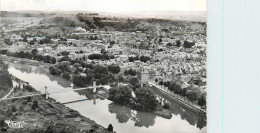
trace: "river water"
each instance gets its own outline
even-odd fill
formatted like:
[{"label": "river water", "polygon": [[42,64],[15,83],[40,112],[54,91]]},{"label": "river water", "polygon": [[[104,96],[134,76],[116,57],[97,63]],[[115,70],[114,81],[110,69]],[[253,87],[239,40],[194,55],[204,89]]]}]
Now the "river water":
[{"label": "river water", "polygon": [[[169,99],[165,98],[160,94],[156,93],[160,101],[167,101],[171,103],[171,110],[173,115],[171,119],[167,119],[160,117],[158,117],[153,114],[148,112],[136,111],[124,106],[116,104],[106,99],[96,99],[96,105],[93,100],[88,100],[80,102],[65,104],[66,106],[78,111],[80,114],[93,120],[97,123],[105,127],[106,127],[110,124],[114,125],[114,130],[118,133],[206,133],[206,123],[203,122],[203,118],[197,114],[193,112],[186,109],[180,105]],[[55,76],[48,74],[48,69],[41,67],[22,64],[10,64],[8,69],[10,73],[19,78],[26,81],[38,91],[44,92],[44,87],[47,86],[49,93],[69,90],[73,90],[72,91],[60,93],[51,94],[50,97],[54,98],[58,102],[68,102],[73,100],[86,99],[92,99],[93,95],[88,91],[78,91],[76,92],[72,89],[75,88],[72,83],[60,77]]]}]

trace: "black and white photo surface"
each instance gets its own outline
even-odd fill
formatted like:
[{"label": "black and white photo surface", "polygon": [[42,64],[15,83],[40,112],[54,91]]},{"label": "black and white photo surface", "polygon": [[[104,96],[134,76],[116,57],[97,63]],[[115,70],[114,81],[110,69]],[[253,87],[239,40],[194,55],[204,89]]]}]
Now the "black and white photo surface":
[{"label": "black and white photo surface", "polygon": [[206,69],[207,55],[207,9],[206,0],[17,0],[1,0],[0,57],[0,132],[15,133],[100,133],[207,133],[207,128],[207,73]]}]

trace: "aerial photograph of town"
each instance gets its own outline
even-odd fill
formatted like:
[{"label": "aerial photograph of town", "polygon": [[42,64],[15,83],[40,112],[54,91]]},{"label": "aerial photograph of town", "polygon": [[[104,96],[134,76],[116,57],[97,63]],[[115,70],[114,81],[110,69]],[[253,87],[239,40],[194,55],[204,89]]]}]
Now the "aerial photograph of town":
[{"label": "aerial photograph of town", "polygon": [[21,0],[14,2],[16,0],[1,0],[0,55],[0,132],[7,133],[207,133],[207,76],[206,72],[207,52],[207,17],[206,0],[98,0],[94,1],[86,0]]}]

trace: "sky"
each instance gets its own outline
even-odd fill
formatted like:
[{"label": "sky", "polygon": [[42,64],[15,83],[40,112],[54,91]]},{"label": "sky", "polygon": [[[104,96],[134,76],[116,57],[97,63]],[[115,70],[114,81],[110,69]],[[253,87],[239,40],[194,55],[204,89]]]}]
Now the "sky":
[{"label": "sky", "polygon": [[105,12],[109,12],[120,13],[125,12],[148,11],[206,11],[207,7],[206,0],[1,0],[1,11],[11,11],[26,10],[49,11],[84,11]]}]

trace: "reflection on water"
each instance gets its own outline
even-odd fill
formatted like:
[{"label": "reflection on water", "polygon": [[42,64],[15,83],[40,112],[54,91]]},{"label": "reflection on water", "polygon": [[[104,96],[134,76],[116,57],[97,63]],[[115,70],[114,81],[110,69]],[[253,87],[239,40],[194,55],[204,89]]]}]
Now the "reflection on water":
[{"label": "reflection on water", "polygon": [[146,112],[139,112],[139,110],[134,118],[135,124],[135,126],[141,127],[143,126],[147,127],[152,126],[155,124],[155,118],[156,116],[154,114]]},{"label": "reflection on water", "polygon": [[155,114],[147,112],[137,111],[132,110],[128,107],[119,105],[114,103],[110,103],[112,104],[109,104],[109,112],[111,113],[115,113],[116,115],[116,117],[120,123],[126,123],[130,118],[133,122],[134,120],[134,125],[138,127],[147,127],[147,128],[154,125],[155,123],[155,118],[156,118]]},{"label": "reflection on water", "polygon": [[[172,119],[166,119],[156,116],[152,113],[144,112],[140,111],[136,111],[124,106],[116,104],[106,99],[101,99],[101,97],[97,95],[92,94],[91,90],[82,90],[78,91],[73,91],[64,93],[60,93],[49,95],[53,98],[60,102],[65,102],[87,98],[89,100],[65,105],[71,108],[78,111],[83,115],[95,121],[105,127],[107,127],[110,123],[115,127],[116,132],[121,133],[147,133],[145,132],[154,133],[162,132],[167,133],[206,133],[206,128],[202,118],[197,114],[184,108],[180,105],[171,100],[156,92],[157,95],[160,102],[170,102],[173,115]],[[42,67],[32,66],[18,64],[10,65],[9,72],[14,75],[23,80],[27,81],[34,87],[38,90],[43,92],[44,85],[50,86],[49,88],[50,92],[60,90],[73,90],[73,85],[68,81],[60,77],[54,76],[49,74],[47,69]]]},{"label": "reflection on water", "polygon": [[129,119],[133,117],[131,113],[131,109],[125,106],[121,106],[117,104],[113,103],[112,103],[108,105],[109,111],[111,113],[115,113],[116,115],[116,120],[117,118],[120,123],[124,123],[128,122]]}]

